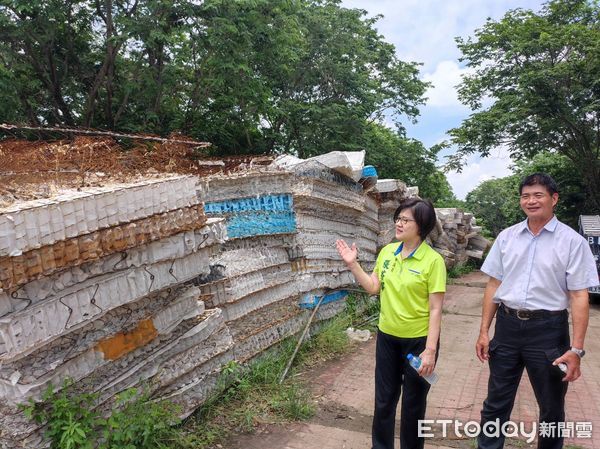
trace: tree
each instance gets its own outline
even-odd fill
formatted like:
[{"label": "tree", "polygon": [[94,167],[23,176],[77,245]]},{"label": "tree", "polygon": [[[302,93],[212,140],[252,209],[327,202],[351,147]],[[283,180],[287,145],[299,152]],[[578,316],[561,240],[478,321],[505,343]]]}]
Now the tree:
[{"label": "tree", "polygon": [[194,2],[150,0],[79,0],[36,2],[24,0],[3,0],[0,4],[0,98],[18,99],[18,106],[7,118],[11,121],[27,121],[34,124],[91,126],[113,130],[157,132],[165,135],[173,130],[171,117],[176,118],[181,106],[180,64],[172,64],[180,44],[178,38],[185,37],[186,20],[193,21]]},{"label": "tree", "polygon": [[[467,155],[478,152],[486,157],[494,147],[506,146],[515,159],[527,159],[542,151],[554,151],[565,156],[573,163],[585,184],[593,210],[600,213],[600,9],[595,1],[579,0],[553,0],[546,4],[539,13],[520,9],[510,11],[499,21],[488,20],[482,28],[476,31],[475,38],[457,39],[464,61],[476,71],[464,79],[459,89],[460,99],[476,111],[461,126],[450,131],[459,151],[449,160],[449,167],[459,168]],[[488,97],[493,103],[482,109]]]},{"label": "tree", "polygon": [[376,167],[380,179],[392,178],[401,180],[409,186],[418,186],[420,197],[431,199],[437,207],[452,206],[457,201],[445,176],[436,166],[439,147],[428,149],[419,141],[403,137],[402,132],[392,130],[382,125],[371,123],[368,127],[363,140],[359,142],[366,151],[365,163]]},{"label": "tree", "polygon": [[524,160],[517,162],[513,168],[514,174],[507,177],[485,181],[480,184],[466,196],[467,209],[472,212],[485,228],[495,237],[503,229],[525,219],[525,215],[520,208],[518,197],[518,187],[521,180],[528,175],[539,172],[547,173],[556,180],[559,190],[559,200],[555,213],[559,219],[577,230],[579,215],[586,213],[584,182],[578,174],[577,169],[566,156],[550,152],[537,153],[531,160]]},{"label": "tree", "polygon": [[193,39],[203,43],[197,66],[202,76],[197,78],[192,103],[204,106],[188,113],[182,128],[194,135],[205,136],[219,147],[234,152],[261,152],[292,153],[304,158],[335,150],[358,150],[369,125],[382,119],[385,111],[391,112],[401,127],[401,117],[416,118],[427,85],[418,79],[418,65],[397,60],[393,46],[385,42],[374,26],[377,18],[367,20],[365,11],[340,7],[337,0],[310,1],[262,0],[207,0],[201,10],[203,27]]},{"label": "tree", "polygon": [[12,97],[19,107],[10,114],[17,119],[25,119],[33,123],[63,123],[67,125],[75,124],[77,114],[74,110],[74,104],[79,103],[90,68],[85,60],[91,52],[93,14],[90,8],[76,1],[65,2],[53,0],[46,2],[32,2],[20,0],[5,0],[0,5],[0,59],[7,81],[2,87],[2,97]]},{"label": "tree", "polygon": [[494,238],[504,229],[522,220],[522,216],[519,204],[518,193],[519,176],[513,175],[507,177],[483,181],[473,190],[466,195],[466,209],[473,213],[477,220],[478,224],[482,225]]},{"label": "tree", "polygon": [[559,190],[559,201],[555,212],[558,218],[578,231],[578,223],[579,215],[589,213],[589,209],[586,202],[585,189],[585,183],[575,166],[566,156],[550,152],[537,153],[530,161],[519,161],[515,167],[515,172],[520,180],[531,173],[542,172],[550,174],[557,183]]},{"label": "tree", "polygon": [[163,136],[177,130],[196,138],[213,142],[217,153],[292,153],[304,158],[333,150],[359,150],[371,123],[380,122],[385,112],[402,131],[402,120],[415,120],[427,85],[419,80],[418,64],[399,61],[392,46],[375,29],[376,18],[366,18],[366,11],[340,7],[340,0],[172,0],[78,0],[35,2],[24,0],[3,0],[0,5],[0,98],[15,109],[0,112],[9,121],[26,121],[48,125],[81,125],[113,130],[154,132]]}]

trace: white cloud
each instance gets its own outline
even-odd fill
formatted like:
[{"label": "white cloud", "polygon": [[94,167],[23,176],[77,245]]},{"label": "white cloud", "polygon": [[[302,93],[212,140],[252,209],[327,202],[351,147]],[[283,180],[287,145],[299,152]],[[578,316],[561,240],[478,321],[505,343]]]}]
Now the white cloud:
[{"label": "white cloud", "polygon": [[[395,45],[398,57],[402,60],[422,63],[422,78],[433,83],[435,87],[427,91],[428,101],[423,110],[418,125],[407,124],[408,137],[416,137],[428,145],[447,139],[446,131],[459,125],[461,121],[468,116],[470,110],[458,101],[455,86],[459,84],[461,76],[468,72],[458,61],[461,55],[454,39],[458,36],[465,38],[474,35],[475,30],[483,27],[487,19],[500,20],[508,10],[518,8],[540,10],[546,0],[341,0],[344,7],[365,9],[369,18],[379,14],[385,16],[374,25],[387,41]],[[483,180],[510,175],[511,161],[506,150],[498,149],[496,154],[484,159],[474,155],[468,159],[462,173],[448,173],[447,177],[457,197],[462,199]],[[484,108],[491,104],[491,99],[484,99]]]},{"label": "white cloud", "polygon": [[462,172],[451,172],[446,175],[449,182],[457,198],[464,199],[468,193],[476,187],[482,182],[494,178],[500,178],[512,174],[510,167],[512,161],[507,150],[503,148],[499,148],[493,152],[488,158],[482,158],[477,155],[473,155],[468,158]]},{"label": "white cloud", "polygon": [[422,77],[423,81],[430,82],[433,86],[427,90],[425,95],[428,99],[427,106],[439,108],[460,109],[463,113],[467,113],[471,110],[459,101],[456,88],[461,82],[463,76],[474,71],[469,68],[460,68],[456,62],[452,61],[442,61],[437,64],[435,70],[431,73],[427,73]]},{"label": "white cloud", "polygon": [[454,41],[455,37],[472,35],[476,29],[482,27],[488,17],[499,19],[510,9],[521,7],[529,9],[539,10],[543,0],[364,0],[342,0],[343,7],[366,9],[370,17],[381,13],[385,17],[376,24],[380,33],[384,35],[387,41],[393,43],[396,47],[398,55],[402,60],[424,62],[424,70],[431,71],[437,63],[446,60],[458,60],[460,53]]}]

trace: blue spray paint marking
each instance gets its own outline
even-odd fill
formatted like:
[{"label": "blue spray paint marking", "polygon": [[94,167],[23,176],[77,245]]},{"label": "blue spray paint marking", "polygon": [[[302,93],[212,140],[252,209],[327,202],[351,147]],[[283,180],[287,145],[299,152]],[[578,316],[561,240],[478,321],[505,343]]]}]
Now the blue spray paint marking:
[{"label": "blue spray paint marking", "polygon": [[[300,300],[299,305],[301,308],[310,309],[314,309],[323,295],[316,295],[308,293]],[[321,305],[340,300],[345,299],[348,295],[348,291],[344,290],[333,292],[325,295]]]},{"label": "blue spray paint marking", "polygon": [[236,199],[224,201],[205,203],[205,214],[210,215],[224,216],[226,219],[228,236],[232,238],[296,232],[295,214],[293,210],[293,199],[291,194],[281,194],[279,195],[265,195],[257,197]]},{"label": "blue spray paint marking", "polygon": [[231,216],[227,218],[227,230],[229,238],[236,238],[257,235],[265,235],[283,233],[292,233],[296,231],[295,213],[283,211],[281,212],[246,212]]},{"label": "blue spray paint marking", "polygon": [[209,202],[205,203],[205,213],[210,214],[223,214],[248,211],[292,211],[293,201],[291,194],[281,194],[279,195],[266,195],[257,197],[236,199],[216,202]]}]

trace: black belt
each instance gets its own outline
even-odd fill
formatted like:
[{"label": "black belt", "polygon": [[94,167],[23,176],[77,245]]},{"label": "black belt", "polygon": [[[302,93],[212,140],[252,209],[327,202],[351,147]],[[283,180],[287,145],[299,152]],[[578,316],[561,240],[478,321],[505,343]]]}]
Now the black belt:
[{"label": "black belt", "polygon": [[549,317],[567,313],[566,309],[555,311],[539,309],[541,310],[514,309],[509,307],[502,303],[501,306],[504,311],[508,314],[516,317],[522,320],[537,319],[541,319]]}]

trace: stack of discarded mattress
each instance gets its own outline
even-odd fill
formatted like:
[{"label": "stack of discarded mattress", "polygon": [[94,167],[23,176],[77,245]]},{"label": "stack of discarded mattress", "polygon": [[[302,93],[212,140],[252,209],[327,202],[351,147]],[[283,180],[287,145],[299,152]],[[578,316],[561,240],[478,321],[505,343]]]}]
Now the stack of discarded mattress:
[{"label": "stack of discarded mattress", "polygon": [[365,151],[345,152],[336,151],[304,160],[286,156],[272,162],[274,166],[282,167],[295,175],[293,186],[294,208],[296,214],[298,251],[294,255],[298,268],[300,279],[305,279],[304,284],[312,285],[314,289],[302,298],[301,305],[314,304],[319,301],[323,304],[332,303],[327,309],[331,317],[343,309],[344,302],[338,300],[344,297],[336,293],[329,293],[330,289],[337,289],[354,284],[355,280],[341,259],[335,247],[335,240],[342,239],[349,244],[356,243],[363,268],[370,271],[375,265],[379,229],[377,201],[366,194],[377,183],[377,172],[373,166],[364,166]]},{"label": "stack of discarded mattress", "polygon": [[195,177],[171,176],[134,183],[69,191],[54,198],[20,203],[0,211],[0,441],[0,447],[35,447],[41,444],[38,428],[21,413],[17,405],[39,397],[51,385],[59,389],[66,379],[74,380],[74,391],[98,393],[98,407],[109,409],[115,394],[147,380],[155,398],[170,397],[183,406],[183,414],[188,414],[203,400],[221,365],[232,358],[232,340],[220,310],[205,308],[200,290],[193,281],[210,272],[209,259],[226,237],[223,220],[207,218],[195,192]]},{"label": "stack of discarded mattress", "polygon": [[[317,242],[312,245],[303,236],[306,221],[299,205],[316,197],[305,198],[296,192],[304,179],[291,171],[272,168],[252,169],[228,175],[214,175],[206,178],[200,183],[198,193],[208,215],[225,218],[229,241],[222,246],[222,252],[211,259],[211,273],[200,280],[199,285],[204,295],[210,296],[206,305],[221,308],[234,340],[234,352],[236,360],[244,362],[291,335],[300,331],[308,317],[306,309],[314,306],[314,299],[322,295],[328,295],[317,315],[317,321],[331,317],[341,309],[346,293],[326,294],[354,282],[348,271],[341,273],[339,262],[334,262],[334,245],[324,249],[324,242]],[[325,250],[324,263],[311,265],[305,253],[316,254]],[[333,192],[344,200],[345,191],[339,187]],[[329,229],[323,228],[320,233],[326,234]],[[336,253],[335,260],[340,261]]]},{"label": "stack of discarded mattress", "polygon": [[[375,201],[363,194],[362,186],[350,178],[344,176],[318,162],[309,160],[291,168],[296,178],[293,189],[297,226],[296,240],[299,251],[295,254],[300,278],[313,285],[316,290],[326,288],[333,289],[354,284],[354,279],[339,255],[335,245],[336,239],[344,239],[351,245],[354,241],[359,248],[361,263],[366,270],[372,269],[376,258],[378,227]],[[326,291],[316,291],[317,296]]]},{"label": "stack of discarded mattress", "polygon": [[300,310],[295,307],[297,296],[294,267],[288,254],[293,251],[296,228],[289,174],[269,171],[251,170],[230,175],[214,175],[203,179],[199,186],[198,196],[205,204],[206,213],[211,216],[224,218],[230,239],[211,260],[211,272],[198,281],[202,292],[209,297],[206,305],[220,308],[235,341],[234,352],[236,360],[245,361],[297,331],[296,321],[300,324]]},{"label": "stack of discarded mattress", "polygon": [[438,220],[438,225],[430,236],[433,246],[444,258],[448,267],[463,264],[470,258],[479,259],[483,258],[484,251],[490,246],[490,242],[481,235],[481,227],[476,225],[473,215],[456,208],[436,208],[436,213]]}]

